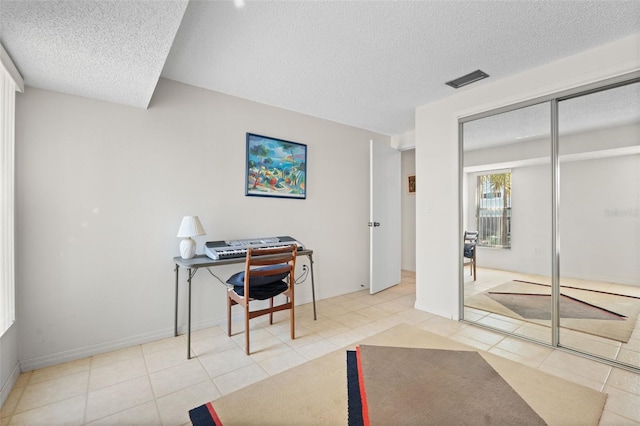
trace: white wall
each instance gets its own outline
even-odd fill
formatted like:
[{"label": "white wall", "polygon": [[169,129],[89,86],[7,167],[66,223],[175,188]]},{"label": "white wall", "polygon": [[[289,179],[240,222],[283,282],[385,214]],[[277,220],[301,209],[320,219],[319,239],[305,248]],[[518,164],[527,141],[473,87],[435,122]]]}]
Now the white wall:
[{"label": "white wall", "polygon": [[460,268],[459,202],[458,161],[458,122],[459,118],[608,78],[640,69],[640,34],[632,36],[495,82],[488,81],[462,89],[454,96],[417,108],[416,113],[416,165],[417,187],[424,187],[428,182],[437,181],[441,185],[432,185],[428,194],[416,192],[416,257],[422,260],[416,265],[416,307],[445,317],[458,318],[458,311]]},{"label": "white wall", "polygon": [[[172,335],[174,304],[174,277],[172,257],[179,255],[177,232],[182,216],[198,214],[208,235],[198,238],[198,253],[206,240],[284,235],[294,236],[313,249],[317,299],[355,291],[368,284],[368,235],[369,139],[390,143],[389,137],[161,79],[148,111],[30,88],[17,98],[17,236],[18,314],[21,367],[27,370]],[[244,196],[246,131],[308,144],[307,200]],[[193,281],[193,324],[195,328],[225,322],[225,288],[202,269]],[[186,322],[186,285],[181,282],[179,323],[184,331]],[[296,291],[298,302],[311,301],[309,280]],[[225,279],[240,268],[231,266],[214,271]]]},{"label": "white wall", "polygon": [[402,236],[401,241],[402,247],[401,266],[403,270],[411,271],[415,271],[416,260],[415,253],[415,244],[416,240],[415,225],[415,193],[410,194],[408,191],[408,175],[415,175],[415,149],[402,151],[401,156],[402,193],[401,196],[402,209],[401,207],[402,221]]},{"label": "white wall", "polygon": [[640,154],[590,160],[561,163],[560,174],[561,178],[560,191],[561,202],[560,211],[560,274],[565,277],[583,278],[629,285],[640,286]]}]

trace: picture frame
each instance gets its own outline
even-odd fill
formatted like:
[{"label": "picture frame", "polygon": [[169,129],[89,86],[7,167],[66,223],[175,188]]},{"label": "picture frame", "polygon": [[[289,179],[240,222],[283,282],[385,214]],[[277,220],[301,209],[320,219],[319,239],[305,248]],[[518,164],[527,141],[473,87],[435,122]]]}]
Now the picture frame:
[{"label": "picture frame", "polygon": [[411,194],[415,194],[416,190],[416,185],[415,174],[411,174],[407,176],[408,189],[408,193]]},{"label": "picture frame", "polygon": [[246,133],[246,159],[245,196],[275,197],[283,198],[306,199],[307,191],[307,145],[301,143],[250,133]]}]

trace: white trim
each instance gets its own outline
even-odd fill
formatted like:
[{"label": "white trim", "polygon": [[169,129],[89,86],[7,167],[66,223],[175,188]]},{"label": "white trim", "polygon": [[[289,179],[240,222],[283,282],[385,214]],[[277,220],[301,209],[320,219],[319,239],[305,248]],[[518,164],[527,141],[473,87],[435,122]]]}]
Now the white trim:
[{"label": "white trim", "polygon": [[15,85],[17,90],[22,93],[24,92],[24,82],[22,77],[8,54],[0,42],[0,63],[7,73]]},{"label": "white trim", "polygon": [[11,374],[0,390],[0,408],[3,407],[18,379],[21,373],[19,363],[16,363],[12,370]]},{"label": "white trim", "polygon": [[0,136],[0,198],[1,202],[0,209],[0,292],[2,299],[0,306],[0,337],[6,332],[15,320],[15,201],[15,96],[16,86],[9,73],[0,71],[0,128],[2,132]]}]

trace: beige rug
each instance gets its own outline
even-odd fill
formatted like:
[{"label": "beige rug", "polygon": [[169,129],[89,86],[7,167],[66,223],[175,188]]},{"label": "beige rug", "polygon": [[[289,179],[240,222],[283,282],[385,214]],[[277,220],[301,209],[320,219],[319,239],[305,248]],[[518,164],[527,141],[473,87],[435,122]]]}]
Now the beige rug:
[{"label": "beige rug", "polygon": [[[213,401],[213,405],[224,425],[347,425],[347,398],[346,355],[345,350],[338,350],[302,365],[293,368]],[[415,348],[424,348],[478,352],[545,422],[551,425],[598,425],[607,395],[486,352],[480,351],[457,342],[408,325],[399,325],[386,331],[365,339],[357,344]],[[459,408],[463,411],[465,404],[473,402],[473,393],[465,393]],[[430,418],[423,418],[419,424],[430,424]],[[396,424],[403,424],[403,417],[399,416]]]},{"label": "beige rug", "polygon": [[[626,317],[613,320],[573,318],[563,318],[561,313],[560,324],[561,328],[574,330],[626,343],[631,338],[640,310],[640,298],[591,290],[561,286],[561,294],[586,303]],[[502,315],[545,326],[551,327],[551,320],[525,318],[490,297],[487,291],[473,296],[465,298],[465,306]],[[511,281],[491,289],[490,293],[513,293],[547,295],[551,295],[551,286],[544,284],[530,283],[522,281]],[[551,309],[550,302],[547,307]]]}]

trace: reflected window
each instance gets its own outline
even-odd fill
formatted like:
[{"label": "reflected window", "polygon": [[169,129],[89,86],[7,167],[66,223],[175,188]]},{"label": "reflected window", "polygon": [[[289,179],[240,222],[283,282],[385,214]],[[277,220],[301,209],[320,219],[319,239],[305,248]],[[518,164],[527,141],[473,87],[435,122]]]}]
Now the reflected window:
[{"label": "reflected window", "polygon": [[476,216],[477,228],[479,232],[479,245],[484,247],[511,248],[511,196],[512,192],[511,177],[511,172],[503,172],[499,173],[490,173],[477,175],[477,212]]}]

